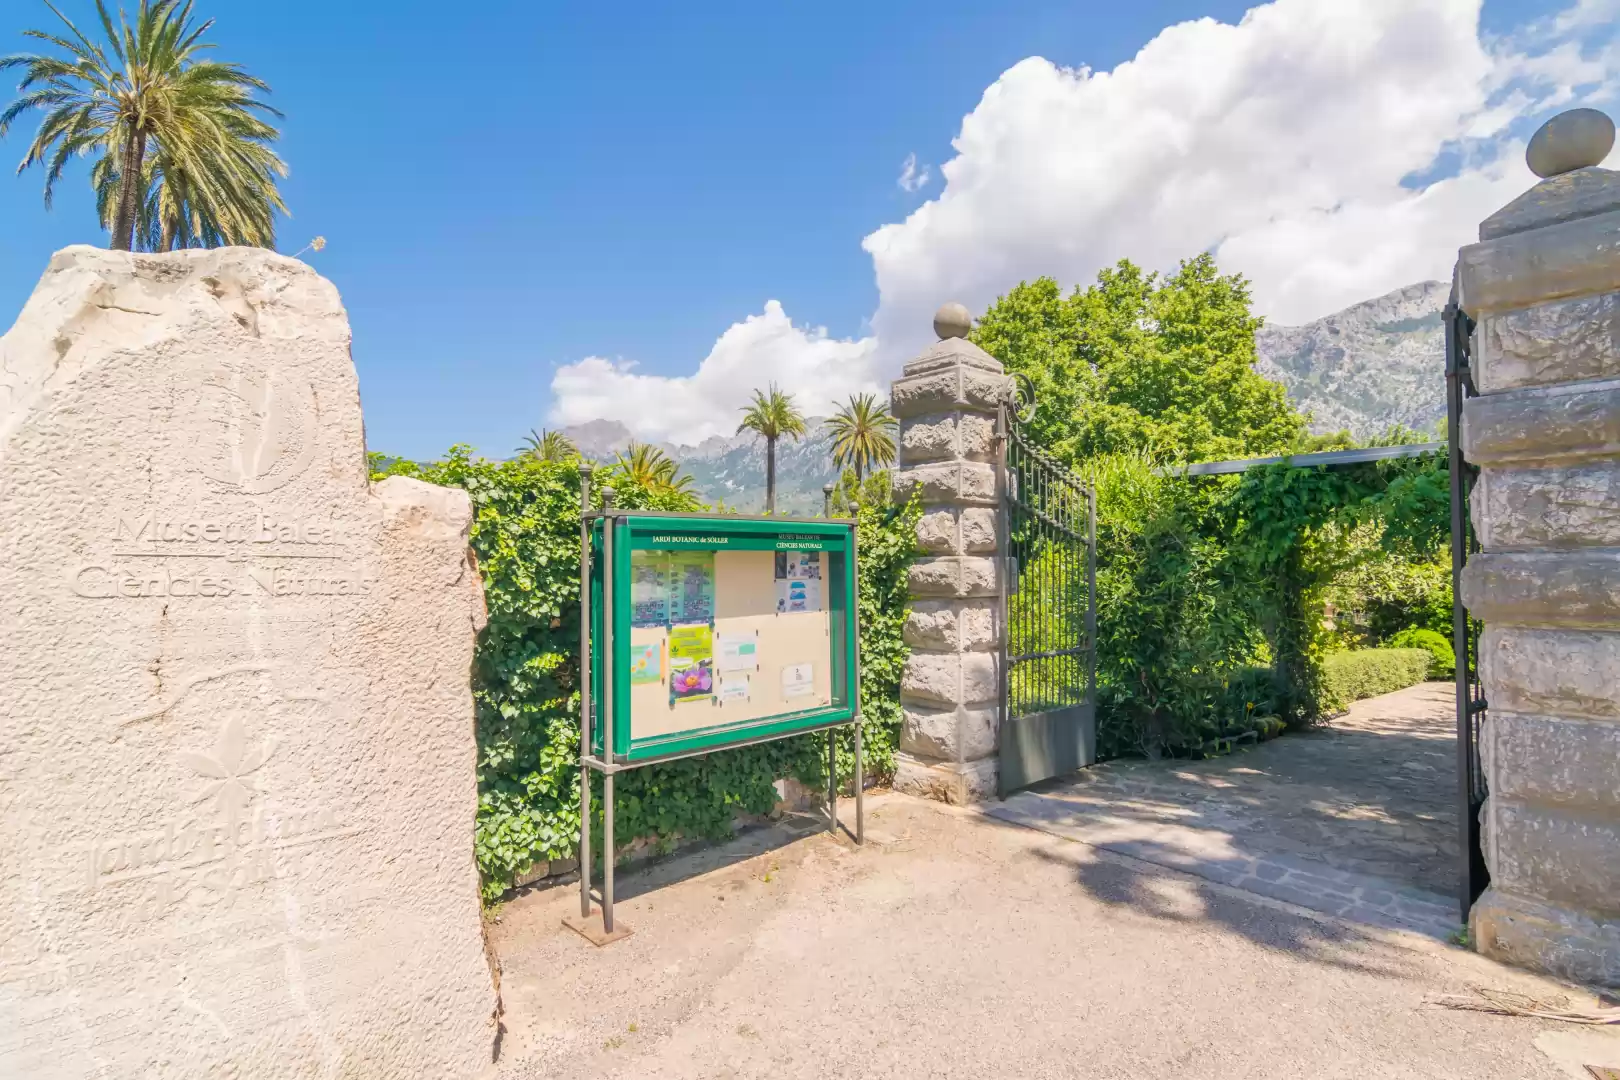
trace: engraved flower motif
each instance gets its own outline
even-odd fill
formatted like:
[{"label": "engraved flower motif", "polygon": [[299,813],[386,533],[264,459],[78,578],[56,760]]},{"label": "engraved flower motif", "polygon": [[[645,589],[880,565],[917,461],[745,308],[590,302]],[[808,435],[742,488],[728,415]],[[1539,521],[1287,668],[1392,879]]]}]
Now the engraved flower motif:
[{"label": "engraved flower motif", "polygon": [[216,810],[234,820],[258,792],[249,777],[268,761],[274,750],[273,742],[265,741],[250,749],[246,746],[246,734],[240,717],[231,717],[222,724],[213,755],[194,752],[182,752],[179,756],[181,762],[195,772],[210,779],[193,798],[194,803],[214,797]]}]

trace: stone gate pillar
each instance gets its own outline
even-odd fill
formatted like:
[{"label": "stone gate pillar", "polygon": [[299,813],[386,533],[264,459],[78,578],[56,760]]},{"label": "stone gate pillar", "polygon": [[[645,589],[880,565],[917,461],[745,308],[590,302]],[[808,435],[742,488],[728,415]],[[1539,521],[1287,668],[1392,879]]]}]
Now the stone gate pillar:
[{"label": "stone gate pillar", "polygon": [[916,534],[926,554],[910,568],[912,608],[904,633],[912,651],[903,676],[901,694],[904,716],[894,785],[900,790],[961,805],[996,794],[999,702],[999,650],[1003,621],[997,610],[999,566],[994,439],[997,405],[1010,391],[1012,382],[996,359],[966,339],[972,317],[960,304],[948,304],[938,312],[933,325],[940,340],[907,363],[891,390],[891,410],[901,423],[899,458],[894,475],[897,498],[917,489],[924,509]]},{"label": "stone gate pillar", "polygon": [[1461,249],[1457,270],[1459,303],[1475,320],[1473,375],[1480,395],[1466,403],[1462,432],[1465,458],[1482,469],[1471,506],[1483,553],[1469,560],[1462,583],[1465,605],[1486,624],[1479,655],[1489,713],[1480,747],[1489,793],[1482,815],[1482,844],[1493,883],[1471,911],[1472,936],[1486,955],[1587,983],[1620,986],[1620,174],[1595,167],[1613,146],[1614,125],[1600,113],[1578,109],[1551,119],[1529,144],[1529,164],[1544,180],[1480,225],[1480,242]]}]

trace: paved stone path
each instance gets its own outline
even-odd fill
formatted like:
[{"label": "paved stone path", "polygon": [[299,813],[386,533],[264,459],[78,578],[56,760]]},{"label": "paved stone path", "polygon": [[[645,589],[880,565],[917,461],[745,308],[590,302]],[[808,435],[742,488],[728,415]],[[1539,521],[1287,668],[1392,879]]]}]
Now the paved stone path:
[{"label": "paved stone path", "polygon": [[1300,906],[1374,925],[1410,929],[1444,938],[1461,924],[1455,895],[1457,839],[1454,767],[1455,744],[1452,684],[1428,683],[1354,704],[1349,715],[1316,732],[1292,734],[1220,758],[1190,762],[1115,761],[985,807],[989,815]]}]

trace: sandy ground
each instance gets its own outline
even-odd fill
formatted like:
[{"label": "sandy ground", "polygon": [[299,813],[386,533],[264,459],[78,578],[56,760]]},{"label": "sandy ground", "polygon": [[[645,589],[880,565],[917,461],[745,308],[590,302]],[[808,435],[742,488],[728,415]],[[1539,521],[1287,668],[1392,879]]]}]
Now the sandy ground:
[{"label": "sandy ground", "polygon": [[[793,839],[783,830],[766,830],[620,878],[619,916],[634,936],[598,949],[559,922],[579,903],[574,887],[534,893],[506,904],[491,931],[502,962],[507,1031],[497,1075],[504,1080],[562,1076],[762,1078],[836,1077],[1429,1078],[1543,1080],[1584,1075],[1537,1048],[1537,1039],[1598,1064],[1620,1065],[1620,1036],[1575,1032],[1548,1022],[1441,1009],[1427,999],[1484,985],[1545,996],[1572,992],[1420,935],[1358,925],[966,810],[886,794],[868,802],[868,844],[862,849],[824,832]],[[1573,1034],[1599,1041],[1569,1050]]]}]

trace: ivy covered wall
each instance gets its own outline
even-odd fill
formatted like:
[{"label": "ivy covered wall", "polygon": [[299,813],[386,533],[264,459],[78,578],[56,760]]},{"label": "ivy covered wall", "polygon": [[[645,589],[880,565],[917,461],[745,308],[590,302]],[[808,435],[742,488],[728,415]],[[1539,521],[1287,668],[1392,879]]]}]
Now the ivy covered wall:
[{"label": "ivy covered wall", "polygon": [[[372,457],[377,476],[403,474],[468,491],[475,513],[470,539],[483,580],[490,622],[479,637],[472,680],[477,713],[479,806],[476,853],[486,899],[497,897],[536,861],[575,857],[579,827],[578,756],[579,692],[579,458],[558,462],[526,457],[504,462],[480,460],[458,445],[439,462],[420,464]],[[819,733],[629,771],[616,778],[616,835],[622,838],[720,837],[730,833],[737,813],[767,814],[775,803],[774,781],[790,776],[818,789],[826,784],[826,737]],[[907,651],[901,636],[907,608],[907,569],[915,555],[915,507],[876,505],[860,508],[858,536],[861,682],[868,774],[882,781],[891,773],[900,712],[897,693]],[[618,469],[598,469],[592,484],[613,486],[615,506],[688,512],[703,509],[692,496],[677,490],[644,487]],[[853,771],[852,732],[838,730],[840,779],[847,782]]]}]

